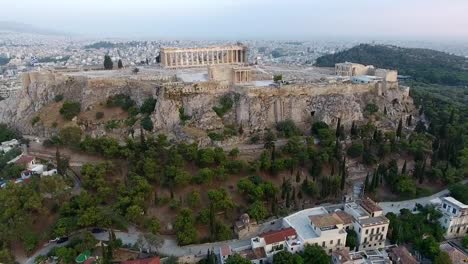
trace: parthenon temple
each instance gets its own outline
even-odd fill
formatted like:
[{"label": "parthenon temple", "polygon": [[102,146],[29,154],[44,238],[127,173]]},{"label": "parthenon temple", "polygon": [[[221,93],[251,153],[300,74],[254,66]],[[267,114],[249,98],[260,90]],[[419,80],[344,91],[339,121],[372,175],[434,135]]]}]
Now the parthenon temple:
[{"label": "parthenon temple", "polygon": [[247,62],[247,47],[243,45],[231,45],[229,46],[219,46],[199,48],[184,48],[162,47],[160,51],[160,57],[162,66],[169,68],[173,68],[192,67],[213,65],[222,64],[243,64]]}]

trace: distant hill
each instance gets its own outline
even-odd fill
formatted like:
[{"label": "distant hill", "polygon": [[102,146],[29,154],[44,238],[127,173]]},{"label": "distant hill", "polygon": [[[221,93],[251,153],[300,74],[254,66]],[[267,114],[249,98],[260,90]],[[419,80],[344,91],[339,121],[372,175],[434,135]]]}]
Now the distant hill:
[{"label": "distant hill", "polygon": [[0,31],[8,31],[22,33],[36,34],[43,35],[66,35],[63,33],[59,32],[42,28],[36,27],[32,25],[15,22],[9,21],[0,21]]},{"label": "distant hill", "polygon": [[335,63],[349,61],[384,68],[397,69],[401,75],[409,75],[415,80],[420,82],[450,85],[468,85],[468,62],[466,58],[438,51],[428,49],[408,48],[386,45],[378,45],[362,44],[349,49],[333,54],[324,55],[316,60],[316,66],[333,67]]}]

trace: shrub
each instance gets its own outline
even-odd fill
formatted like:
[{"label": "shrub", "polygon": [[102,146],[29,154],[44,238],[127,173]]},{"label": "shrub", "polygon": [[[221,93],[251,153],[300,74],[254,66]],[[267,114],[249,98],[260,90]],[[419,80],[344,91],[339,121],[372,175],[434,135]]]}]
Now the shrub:
[{"label": "shrub", "polygon": [[79,102],[69,101],[65,101],[63,104],[61,110],[60,108],[60,113],[65,119],[70,120],[72,119],[80,113],[81,107]]},{"label": "shrub", "polygon": [[183,107],[182,107],[180,108],[179,109],[179,117],[182,122],[183,122],[187,121],[191,119],[191,116],[190,116],[186,114],[185,115],[185,111]]},{"label": "shrub", "polygon": [[56,102],[59,102],[63,100],[64,98],[65,97],[61,94],[57,95],[54,97],[54,101]]},{"label": "shrub", "polygon": [[209,136],[211,140],[216,141],[220,141],[224,140],[224,135],[220,133],[213,132],[209,132],[208,135]]},{"label": "shrub", "polygon": [[218,106],[213,107],[213,109],[219,117],[223,117],[225,113],[227,113],[232,107],[234,102],[233,101],[228,94],[224,96],[222,96],[220,100],[220,104],[219,108]]},{"label": "shrub", "polygon": [[39,116],[35,116],[31,121],[31,123],[33,126],[38,122],[40,121],[40,117]]},{"label": "shrub", "polygon": [[153,129],[153,123],[150,117],[148,116],[146,116],[141,119],[141,125],[144,129],[148,131],[152,131]]},{"label": "shrub", "polygon": [[145,100],[140,108],[140,112],[146,114],[150,114],[154,111],[156,103],[156,99],[152,98],[148,98]]},{"label": "shrub", "polygon": [[107,107],[121,107],[123,110],[128,111],[130,107],[135,106],[135,101],[133,101],[130,97],[130,96],[123,94],[118,94],[108,98],[106,103]]},{"label": "shrub", "polygon": [[259,142],[260,140],[260,136],[257,134],[251,136],[249,141],[250,141],[251,144],[255,144]]},{"label": "shrub", "polygon": [[367,104],[364,110],[370,114],[376,113],[379,109],[378,106],[372,103],[368,103],[370,104]]},{"label": "shrub", "polygon": [[110,120],[106,123],[105,128],[106,130],[110,130],[115,129],[119,127],[119,121],[117,120]]},{"label": "shrub", "polygon": [[348,148],[347,153],[348,155],[353,158],[356,158],[362,155],[364,148],[363,144],[361,143],[354,143]]},{"label": "shrub", "polygon": [[312,126],[312,131],[314,134],[318,134],[318,131],[322,129],[326,128],[328,129],[329,127],[325,122],[321,121],[317,122],[314,122]]},{"label": "shrub", "polygon": [[104,117],[104,113],[102,112],[96,112],[95,117],[97,119],[102,119]]},{"label": "shrub", "polygon": [[273,80],[276,84],[277,83],[283,80],[283,76],[280,74],[279,75],[275,75],[273,76]]},{"label": "shrub", "polygon": [[301,133],[300,131],[292,120],[287,120],[279,122],[276,125],[276,130],[280,133],[278,134],[287,138],[300,135]]},{"label": "shrub", "polygon": [[60,139],[62,143],[63,144],[67,146],[78,148],[80,144],[82,133],[81,129],[79,127],[75,126],[70,126],[72,127],[67,127],[62,129],[59,133]]}]

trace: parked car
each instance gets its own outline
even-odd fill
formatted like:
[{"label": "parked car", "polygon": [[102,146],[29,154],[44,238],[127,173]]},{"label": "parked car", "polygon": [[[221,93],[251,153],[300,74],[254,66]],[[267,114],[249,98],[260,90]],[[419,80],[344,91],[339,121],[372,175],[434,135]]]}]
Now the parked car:
[{"label": "parked car", "polygon": [[97,234],[95,233],[101,233],[106,232],[106,230],[101,228],[99,228],[95,227],[97,228],[93,228],[91,229],[91,233]]},{"label": "parked car", "polygon": [[65,242],[69,240],[69,238],[67,237],[61,237],[55,242],[58,244],[64,243]]}]

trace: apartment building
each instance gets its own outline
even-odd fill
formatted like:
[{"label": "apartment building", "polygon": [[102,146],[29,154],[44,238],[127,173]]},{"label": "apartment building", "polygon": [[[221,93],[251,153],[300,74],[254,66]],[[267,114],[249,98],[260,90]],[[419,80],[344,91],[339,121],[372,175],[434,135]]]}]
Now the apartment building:
[{"label": "apartment building", "polygon": [[387,236],[389,221],[383,214],[383,210],[373,201],[369,198],[365,198],[359,202],[352,202],[345,204],[344,211],[353,217],[353,228],[356,232],[358,236],[358,241],[359,243],[358,250],[381,248],[385,246],[385,241]]},{"label": "apartment building", "polygon": [[466,205],[457,200],[452,197],[441,197],[441,204],[436,208],[442,213],[442,217],[438,220],[442,226],[446,230],[445,237],[447,239],[451,238],[462,237],[468,233],[468,205]]}]

